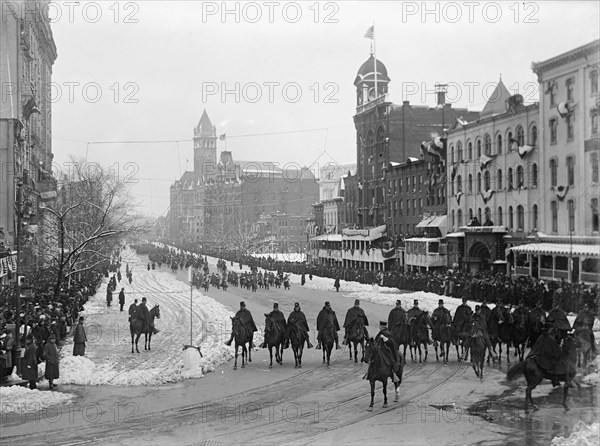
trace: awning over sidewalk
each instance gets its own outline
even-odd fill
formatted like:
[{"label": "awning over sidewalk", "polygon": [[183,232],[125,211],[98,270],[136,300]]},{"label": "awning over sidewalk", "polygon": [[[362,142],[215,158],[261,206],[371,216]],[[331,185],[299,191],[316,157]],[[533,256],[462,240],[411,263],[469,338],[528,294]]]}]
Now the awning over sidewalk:
[{"label": "awning over sidewalk", "polygon": [[440,230],[442,237],[445,237],[447,232],[447,215],[442,215],[440,216],[432,216],[424,218],[421,222],[417,224],[416,228],[437,228]]},{"label": "awning over sidewalk", "polygon": [[600,246],[596,245],[574,244],[550,243],[531,243],[510,248],[509,250],[517,253],[528,254],[556,255],[567,256],[569,255],[587,257],[593,257],[600,258]]}]

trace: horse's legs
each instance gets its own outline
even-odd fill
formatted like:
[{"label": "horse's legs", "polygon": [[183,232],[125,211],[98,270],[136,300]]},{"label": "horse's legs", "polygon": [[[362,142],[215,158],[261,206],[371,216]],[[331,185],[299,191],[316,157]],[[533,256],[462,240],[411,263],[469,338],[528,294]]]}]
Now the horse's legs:
[{"label": "horse's legs", "polygon": [[242,363],[241,368],[245,368],[245,362],[246,356],[248,353],[245,344],[242,344]]},{"label": "horse's legs", "polygon": [[383,389],[384,401],[383,408],[387,408],[388,407],[387,394],[387,379],[386,377],[383,381]]},{"label": "horse's legs", "polygon": [[141,336],[141,332],[136,334],[135,342],[136,352],[139,353],[140,353],[138,347],[138,343]]},{"label": "horse's legs", "polygon": [[357,342],[353,342],[354,350],[354,361],[355,365],[358,365],[357,357],[358,351],[358,344]]},{"label": "horse's legs", "polygon": [[506,344],[507,352],[507,363],[510,363],[510,342],[509,340]]},{"label": "horse's legs", "polygon": [[360,345],[361,345],[361,363],[365,362],[364,355],[364,340],[363,340]]},{"label": "horse's legs", "polygon": [[374,380],[370,380],[371,394],[371,399],[368,411],[372,411],[373,409],[374,402],[375,388],[375,382]]},{"label": "horse's legs", "polygon": [[407,355],[406,357],[407,344],[405,342],[403,352],[404,361],[405,366],[406,364],[406,359]]},{"label": "horse's legs", "polygon": [[250,337],[250,340],[248,346],[247,355],[248,359],[247,361],[248,363],[252,362],[251,354],[253,343],[253,333]]},{"label": "horse's legs", "polygon": [[352,360],[352,341],[350,341],[349,344],[349,359]]},{"label": "horse's legs", "polygon": [[270,363],[269,368],[272,368],[273,354],[272,350],[272,346],[270,343],[268,347],[269,349],[270,359]]},{"label": "horse's legs", "polygon": [[461,362],[461,357],[459,353],[459,348],[458,341],[455,345],[457,357],[458,362]]},{"label": "horse's legs", "polygon": [[134,341],[135,333],[132,332],[131,335],[131,352],[134,353]]},{"label": "horse's legs", "polygon": [[234,365],[233,370],[237,370],[237,366],[238,352],[239,345],[236,341],[235,348],[235,354]]},{"label": "horse's legs", "polygon": [[323,342],[323,347],[322,345],[323,351],[322,349],[323,362],[321,363],[326,364],[326,347]]},{"label": "horse's legs", "polygon": [[303,348],[304,348],[303,344],[301,344],[298,350],[298,368],[302,368],[302,364]]},{"label": "horse's legs", "polygon": [[151,350],[151,342],[152,332],[151,330],[148,334],[148,350]]},{"label": "horse's legs", "polygon": [[423,343],[425,352],[424,362],[426,362],[428,357],[428,347],[426,343]]},{"label": "horse's legs", "polygon": [[[436,358],[436,362],[439,362],[438,349],[438,345],[437,341],[434,341],[434,347]],[[443,345],[440,345],[441,349],[441,354],[443,358]]]},{"label": "horse's legs", "polygon": [[563,400],[562,404],[566,411],[570,410],[566,402],[568,394],[568,390],[570,386],[570,381],[568,372],[567,372],[564,385],[563,388]]},{"label": "horse's legs", "polygon": [[417,346],[419,354],[419,363],[422,363],[422,355],[421,344],[419,343],[418,342]]}]

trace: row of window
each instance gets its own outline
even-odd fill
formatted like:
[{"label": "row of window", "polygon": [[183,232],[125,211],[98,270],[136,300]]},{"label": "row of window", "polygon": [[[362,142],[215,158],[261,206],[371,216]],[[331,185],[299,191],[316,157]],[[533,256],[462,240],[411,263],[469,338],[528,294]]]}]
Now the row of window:
[{"label": "row of window", "polygon": [[[490,208],[486,207],[482,216],[482,208],[477,208],[477,215],[475,215],[471,207],[468,211],[468,220],[463,222],[463,214],[462,209],[458,209],[455,214],[455,210],[451,210],[451,220],[453,228],[457,229],[471,222],[473,218],[477,217],[479,224],[482,225],[489,221],[499,226],[504,225],[504,212],[502,207],[498,207],[496,215],[496,220],[494,223]],[[509,230],[525,231],[525,211],[523,205],[518,205],[516,209],[516,222],[513,207],[509,206],[506,215],[506,225]],[[531,229],[536,230],[538,226],[538,206],[533,204],[531,211]]]},{"label": "row of window", "polygon": [[[567,177],[567,184],[571,187],[575,185],[575,157],[571,155],[566,157]],[[550,159],[550,174],[551,186],[558,186],[558,169],[559,165],[558,158],[554,158]],[[591,154],[592,174],[592,178],[597,178],[593,181],[598,182],[598,154],[595,152]],[[595,161],[595,169],[594,166],[594,159]]]},{"label": "row of window", "polygon": [[[558,87],[558,83],[555,81],[551,81],[547,83],[546,90],[550,97],[550,106],[556,105],[557,101]],[[570,77],[565,80],[565,85],[566,91],[567,101],[574,101],[574,91],[575,81],[574,77]],[[598,70],[594,69],[595,70],[590,71],[590,86],[591,94],[595,94],[599,92],[598,77]]]},{"label": "row of window", "polygon": [[[479,159],[484,154],[489,156],[492,155],[492,139],[490,135],[486,134],[483,139],[483,153],[482,150],[482,139],[478,137],[475,141],[475,147],[472,141],[468,140],[466,144],[466,158],[463,158],[463,144],[461,140],[456,143],[456,152],[454,144],[450,146],[450,156],[452,163],[467,160]],[[505,141],[502,134],[497,133],[495,141],[495,153],[499,154],[503,153],[503,142],[506,141],[508,147],[508,151],[515,150],[514,142],[519,146],[524,146],[526,143],[525,134],[523,126],[517,125],[515,132],[515,138],[510,128],[505,132]],[[527,144],[533,146],[537,143],[538,132],[536,124],[532,123],[529,127],[529,131]],[[474,158],[474,147],[476,148],[476,155]]]},{"label": "row of window", "polygon": [[[525,177],[525,171],[523,166],[518,166],[513,172],[513,168],[508,168],[506,179],[506,186],[508,190],[523,188],[538,188],[538,168],[536,163],[531,163],[528,178]],[[492,189],[491,171],[487,170],[482,175],[480,171],[477,175],[476,193],[484,192]],[[463,180],[461,175],[457,175],[455,182],[451,182],[451,195],[463,192]],[[498,169],[495,178],[496,186],[495,190],[499,191],[503,191],[503,182],[504,178],[502,169]],[[473,176],[469,173],[467,181],[467,193],[470,194],[474,193],[473,184]]]}]

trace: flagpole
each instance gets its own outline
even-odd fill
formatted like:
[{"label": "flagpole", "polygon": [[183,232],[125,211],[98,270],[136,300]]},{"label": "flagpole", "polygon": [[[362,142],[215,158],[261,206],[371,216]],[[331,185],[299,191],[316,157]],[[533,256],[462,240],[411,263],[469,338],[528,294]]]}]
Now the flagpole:
[{"label": "flagpole", "polygon": [[189,273],[188,277],[190,284],[190,346],[194,345],[193,342],[193,312],[192,310],[193,306],[192,301],[193,291],[192,270],[192,266],[190,266],[189,269]]},{"label": "flagpole", "polygon": [[374,21],[373,24],[373,34],[372,45],[373,49],[374,67],[374,72],[375,96],[375,100],[379,97],[377,85],[377,76],[376,55],[376,47],[375,34]]}]

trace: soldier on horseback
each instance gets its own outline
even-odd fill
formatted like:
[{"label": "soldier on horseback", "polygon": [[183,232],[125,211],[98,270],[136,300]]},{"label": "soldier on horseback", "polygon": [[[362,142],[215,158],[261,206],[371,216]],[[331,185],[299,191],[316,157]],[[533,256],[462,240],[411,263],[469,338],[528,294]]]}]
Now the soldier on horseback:
[{"label": "soldier on horseback", "polygon": [[582,310],[578,313],[573,325],[573,329],[578,330],[587,330],[590,336],[591,350],[594,354],[596,350],[593,328],[595,317],[594,313],[589,309],[588,303],[584,303]]},{"label": "soldier on horseback", "polygon": [[344,324],[345,332],[344,339],[342,343],[343,345],[347,344],[348,335],[352,326],[357,322],[358,318],[362,318],[364,322],[364,335],[366,340],[368,337],[368,333],[366,328],[368,325],[368,321],[363,309],[360,306],[360,300],[356,299],[353,307],[350,308],[347,312]]},{"label": "soldier on horseback", "polygon": [[547,323],[543,325],[540,335],[535,344],[525,359],[533,358],[540,368],[551,374],[552,378],[552,383],[554,387],[558,386],[559,384],[558,376],[554,373],[555,366],[561,357],[561,349],[552,332],[553,328],[552,325]]},{"label": "soldier on horseback", "polygon": [[136,298],[133,303],[130,306],[128,310],[129,318],[129,322],[136,320],[137,313],[138,307],[138,301]]},{"label": "soldier on horseback", "polygon": [[393,330],[397,325],[400,326],[408,323],[407,316],[407,312],[402,308],[401,301],[397,299],[396,303],[396,307],[391,310],[389,314],[388,319],[387,325],[389,329]]},{"label": "soldier on horseback", "polygon": [[393,381],[395,383],[399,382],[399,379],[395,372],[397,370],[400,360],[399,355],[399,351],[394,341],[385,321],[380,321],[379,332],[375,338],[375,342],[381,340],[383,344],[388,351],[388,355],[386,355],[389,359],[391,363],[391,375],[390,377]]},{"label": "soldier on horseback", "polygon": [[316,349],[322,349],[321,340],[321,333],[325,328],[328,314],[332,316],[334,327],[334,338],[336,345],[336,349],[342,349],[339,345],[338,330],[339,332],[340,328],[335,311],[332,310],[330,302],[327,301],[317,317],[317,328],[318,334],[317,338],[318,344]]},{"label": "soldier on horseback", "polygon": [[[252,332],[256,332],[257,328],[253,320],[252,314],[246,308],[245,302],[241,301],[240,304],[240,310],[236,313],[235,317],[239,317],[242,322],[242,324],[247,330],[251,330]],[[225,344],[230,347],[234,337],[234,333],[232,329],[231,337]],[[254,343],[252,343],[251,348],[255,347]]]},{"label": "soldier on horseback", "polygon": [[[284,344],[285,344],[284,348],[289,348],[289,341],[287,338],[288,326],[287,328],[286,320],[284,314],[280,311],[278,307],[278,303],[273,303],[273,310],[267,315],[272,318],[276,325],[281,329],[284,334]],[[267,346],[265,341],[262,342],[259,348],[264,348]]]},{"label": "soldier on horseback", "polygon": [[467,303],[467,298],[462,297],[462,304],[456,309],[452,325],[453,325],[453,328],[457,334],[461,331],[466,321],[470,319],[473,314],[471,307]]},{"label": "soldier on horseback", "polygon": [[554,333],[557,343],[560,343],[566,336],[567,332],[571,330],[571,326],[568,320],[565,312],[560,306],[560,301],[556,299],[553,306],[546,319],[547,322],[552,324],[554,328]]},{"label": "soldier on horseback", "polygon": [[286,339],[285,348],[289,348],[289,332],[293,326],[297,324],[297,325],[303,329],[303,333],[302,333],[307,344],[307,348],[311,348],[314,346],[310,343],[309,334],[309,329],[306,317],[301,310],[298,301],[294,305],[294,310],[290,314],[287,322]]},{"label": "soldier on horseback", "polygon": [[446,316],[451,321],[451,314],[449,310],[444,307],[444,303],[443,299],[439,299],[438,303],[438,307],[433,312],[431,317],[434,327],[434,339],[437,339],[439,337],[440,325],[442,323],[446,320]]},{"label": "soldier on horseback", "polygon": [[487,324],[481,313],[481,308],[478,304],[475,308],[475,313],[471,316],[470,321],[471,331],[468,336],[464,343],[465,352],[463,358],[465,360],[467,360],[472,337],[476,337],[481,336],[483,340],[485,345],[489,350],[490,354],[493,354],[496,359],[496,354],[491,344],[487,330]]}]

